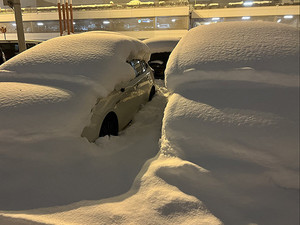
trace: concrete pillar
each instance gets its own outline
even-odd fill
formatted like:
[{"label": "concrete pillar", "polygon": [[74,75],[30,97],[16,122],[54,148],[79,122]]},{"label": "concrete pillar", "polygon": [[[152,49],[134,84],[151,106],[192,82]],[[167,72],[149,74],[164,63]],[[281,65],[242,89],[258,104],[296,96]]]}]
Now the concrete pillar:
[{"label": "concrete pillar", "polygon": [[14,0],[14,9],[16,24],[18,40],[19,48],[19,52],[26,50],[25,38],[23,24],[21,8],[20,0]]}]

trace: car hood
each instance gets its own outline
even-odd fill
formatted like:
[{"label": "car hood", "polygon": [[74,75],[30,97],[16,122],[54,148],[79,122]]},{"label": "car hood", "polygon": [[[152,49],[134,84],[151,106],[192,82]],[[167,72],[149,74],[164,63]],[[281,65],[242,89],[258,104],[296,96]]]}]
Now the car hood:
[{"label": "car hood", "polygon": [[0,137],[13,139],[22,136],[27,136],[29,139],[38,136],[79,136],[88,120],[90,110],[96,101],[96,95],[93,99],[85,93],[87,87],[79,84],[66,87],[63,88],[58,86],[41,84],[18,82],[0,82],[0,119],[1,123],[0,130]]}]

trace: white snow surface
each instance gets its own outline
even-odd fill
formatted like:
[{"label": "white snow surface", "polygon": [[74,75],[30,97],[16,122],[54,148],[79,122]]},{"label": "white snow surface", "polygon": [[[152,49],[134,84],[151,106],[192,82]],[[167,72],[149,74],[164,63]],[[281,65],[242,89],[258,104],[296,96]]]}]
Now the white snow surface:
[{"label": "white snow surface", "polygon": [[180,40],[180,37],[157,37],[155,38],[150,38],[143,41],[149,47],[151,51],[151,54],[155,53],[172,52],[172,51]]},{"label": "white snow surface", "polygon": [[25,51],[0,66],[0,70],[5,70],[12,71],[23,74],[47,74],[47,78],[59,74],[63,74],[65,79],[77,79],[82,78],[98,82],[105,88],[111,91],[115,84],[134,77],[134,73],[129,64],[123,63],[135,59],[143,59],[148,62],[150,55],[149,48],[141,42],[133,38],[113,32],[95,31],[97,32],[89,32],[78,34],[59,37],[48,40]]},{"label": "white snow surface", "polygon": [[270,71],[278,73],[293,74],[299,74],[299,30],[291,26],[269,22],[263,22],[243,21],[241,22],[215,23],[209,26],[201,26],[191,29],[180,41],[170,56],[168,64],[165,73],[167,75],[168,87],[170,86],[170,79],[168,79],[168,74],[173,74],[171,79],[175,79],[179,76],[185,76],[184,73],[191,70],[212,71],[218,71],[239,70],[245,68],[263,71]]},{"label": "white snow surface", "polygon": [[0,116],[2,137],[13,140],[25,137],[29,139],[36,135],[43,136],[65,136],[72,135],[79,136],[83,129],[89,122],[90,111],[99,97],[105,97],[114,90],[115,86],[120,83],[132,79],[135,75],[134,70],[126,61],[137,58],[148,60],[150,56],[149,48],[139,40],[116,33],[110,32],[88,32],[80,34],[59,37],[51,39],[25,51],[0,66]]},{"label": "white snow surface", "polygon": [[171,54],[166,71],[166,86],[174,93],[166,106],[163,123],[162,145],[161,150],[164,155],[171,157],[178,157],[194,164],[194,168],[200,171],[187,175],[183,172],[169,177],[170,173],[165,172],[165,178],[184,192],[196,197],[203,202],[210,211],[225,224],[274,224],[299,224],[299,71],[299,41],[298,30],[291,27],[271,23],[255,22],[232,22],[194,28],[184,36]]},{"label": "white snow surface", "polygon": [[191,224],[217,224],[221,223],[215,216],[211,214],[204,204],[196,198],[182,192],[175,186],[169,184],[161,178],[166,170],[171,170],[177,173],[177,168],[183,168],[188,173],[193,171],[193,165],[178,158],[169,158],[158,153],[162,119],[168,93],[164,88],[158,88],[158,91],[152,101],[139,111],[132,124],[117,137],[105,138],[98,139],[95,144],[88,143],[85,139],[78,137],[46,137],[38,135],[34,138],[19,137],[12,141],[1,134],[1,145],[7,148],[0,150],[0,178],[3,185],[0,186],[0,223],[10,224],[30,224],[36,222],[44,224],[166,224],[171,223],[180,224],[184,223]]},{"label": "white snow surface", "polygon": [[[0,153],[0,187],[0,222],[11,225],[37,222],[45,224],[199,224],[264,224],[268,225],[299,224],[299,75],[295,73],[297,64],[292,64],[293,68],[289,68],[289,64],[281,63],[281,71],[259,70],[254,63],[250,67],[241,62],[226,69],[219,63],[213,64],[206,70],[198,70],[197,63],[177,61],[185,49],[181,42],[185,43],[185,38],[190,38],[188,33],[176,47],[169,62],[166,83],[172,92],[158,86],[156,96],[138,112],[131,125],[117,137],[101,138],[92,144],[76,135],[65,135],[49,136],[34,131],[25,135],[13,135],[13,129],[0,134]],[[70,101],[84,83],[78,81],[68,86],[64,84],[47,86],[41,83],[22,86],[27,96],[27,88],[40,88],[47,93],[53,93],[53,88],[60,90],[55,92],[56,104]],[[18,95],[17,88],[4,86],[9,95],[3,102],[8,105],[14,104],[6,100]],[[286,26],[280,26],[284,31],[289,30]],[[197,28],[188,32],[194,35]],[[249,27],[255,30],[253,24],[249,22]],[[234,27],[236,23],[224,25]],[[49,99],[41,97],[47,104]],[[259,29],[263,23],[256,23]],[[287,33],[278,31],[282,36]],[[289,69],[285,74],[283,68]]]}]

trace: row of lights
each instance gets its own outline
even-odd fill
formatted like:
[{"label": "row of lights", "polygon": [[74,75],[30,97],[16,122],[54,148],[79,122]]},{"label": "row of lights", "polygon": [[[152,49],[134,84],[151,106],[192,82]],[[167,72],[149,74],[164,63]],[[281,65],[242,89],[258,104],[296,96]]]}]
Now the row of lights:
[{"label": "row of lights", "polygon": [[[293,17],[293,15],[286,15],[282,18],[287,19],[292,19]],[[243,15],[242,20],[248,20],[252,18],[249,16],[244,16]],[[214,21],[219,21],[220,19],[219,17],[215,17],[210,20]],[[104,23],[102,24],[108,25],[106,24],[110,24],[110,21],[106,20],[102,22]],[[45,24],[42,22],[37,22],[38,27],[39,26],[43,26]],[[210,22],[205,22],[207,23],[203,23],[206,25],[210,24]],[[281,22],[281,19],[278,19],[277,21],[278,23]],[[172,19],[172,22],[176,22],[176,19]],[[11,24],[14,26],[16,26],[16,23]],[[73,22],[74,25],[77,23]]]},{"label": "row of lights", "polygon": [[[37,22],[38,27],[39,26],[43,26],[45,24],[42,22]],[[110,24],[110,21],[103,21],[103,24]],[[16,23],[13,23],[12,26],[16,26]],[[77,23],[73,22],[74,25]]]},{"label": "row of lights", "polygon": [[[287,19],[292,19],[293,17],[293,15],[286,15],[282,18]],[[213,17],[211,20],[211,21],[216,22],[220,20],[220,18],[218,17]],[[252,18],[249,16],[244,16],[240,19],[245,20],[249,20]],[[205,22],[204,25],[208,25],[212,23],[211,22]],[[277,21],[279,24],[282,20],[283,19],[278,19]]]},{"label": "row of lights", "polygon": [[[286,15],[282,18],[287,19],[292,19],[293,17],[293,15]],[[244,16],[243,15],[242,20],[248,20],[252,18],[249,16]],[[221,19],[218,17],[214,17],[210,20],[214,21],[218,21]]]}]

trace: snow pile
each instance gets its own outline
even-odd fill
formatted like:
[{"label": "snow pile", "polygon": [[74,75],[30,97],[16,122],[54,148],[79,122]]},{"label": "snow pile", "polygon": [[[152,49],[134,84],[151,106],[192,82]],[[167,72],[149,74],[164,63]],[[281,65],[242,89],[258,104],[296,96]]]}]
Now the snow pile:
[{"label": "snow pile", "polygon": [[192,163],[190,171],[180,167],[165,171],[162,177],[167,182],[176,186],[185,193],[192,195],[201,200],[214,215],[226,224],[283,224],[287,221],[292,224],[299,224],[299,89],[298,58],[299,54],[297,30],[291,27],[276,24],[259,22],[239,23],[234,22],[194,28],[182,39],[172,53],[168,62],[166,85],[174,91],[167,105],[163,122],[162,153],[166,157],[177,157]]},{"label": "snow pile", "polygon": [[[0,149],[0,179],[5,185],[0,185],[0,214],[13,223],[17,223],[24,219],[49,224],[231,224],[264,224],[268,225],[295,224],[299,223],[299,95],[299,76],[295,74],[269,71],[258,71],[255,62],[248,68],[235,68],[236,64],[242,67],[249,66],[242,63],[234,64],[231,70],[224,70],[222,64],[214,64],[215,71],[199,70],[196,63],[191,67],[178,60],[177,54],[185,52],[185,47],[179,44],[176,48],[171,60],[168,64],[169,70],[166,83],[174,92],[171,96],[164,88],[160,88],[154,99],[137,114],[131,126],[118,137],[98,139],[95,144],[89,144],[84,139],[68,137],[49,139],[37,135],[36,139],[29,141],[21,134],[12,140],[0,133],[0,143],[4,143],[9,149]],[[72,92],[59,92],[61,97],[75,96],[77,88],[72,88]],[[224,27],[242,27],[237,23],[224,23]],[[264,60],[264,54],[260,55],[257,65]],[[160,132],[162,116],[163,115],[162,136]],[[268,26],[260,31],[270,32]],[[257,23],[257,29],[261,28],[262,23]],[[169,101],[164,111],[167,96]],[[191,59],[185,63],[192,65]],[[286,68],[287,64],[281,64],[282,68]],[[180,42],[186,43],[184,37]],[[176,50],[178,46],[182,51]],[[295,70],[294,66],[289,71]],[[289,54],[285,52],[287,59]]]},{"label": "snow pile", "polygon": [[192,29],[181,40],[170,56],[168,65],[165,72],[167,75],[172,74],[171,78],[167,77],[168,83],[168,87],[172,85],[169,79],[180,79],[185,76],[185,72],[194,70],[209,71],[227,71],[247,69],[252,69],[258,71],[270,71],[278,73],[291,74],[299,74],[299,29],[286,25],[268,22],[244,22],[219,23],[208,26],[200,26]]},{"label": "snow pile", "polygon": [[152,54],[154,53],[171,52],[175,47],[179,41],[181,39],[178,37],[173,37],[175,38],[167,37],[161,37],[159,38],[153,38],[147,39],[143,41],[150,49]]},{"label": "snow pile", "polygon": [[29,138],[36,135],[55,136],[80,135],[84,126],[88,124],[90,111],[99,97],[106,97],[115,87],[118,83],[129,80],[135,76],[134,69],[125,61],[137,58],[148,60],[150,53],[148,47],[138,40],[112,32],[89,32],[81,34],[59,37],[44,42],[20,54],[0,66],[0,116],[1,124],[0,131],[2,135],[0,138],[15,140],[21,136]]},{"label": "snow pile", "polygon": [[23,52],[0,66],[0,70],[6,70],[24,74],[38,74],[39,78],[44,73],[48,79],[56,79],[53,75],[64,75],[59,79],[69,79],[70,80],[83,78],[97,82],[101,84],[103,88],[109,92],[113,89],[115,84],[128,80],[134,77],[134,73],[130,65],[124,62],[137,58],[149,61],[150,53],[148,47],[141,42],[133,38],[116,33],[110,32],[100,32],[88,32],[79,34],[53,38]]},{"label": "snow pile", "polygon": [[[181,160],[177,158],[153,157],[159,149],[158,143],[160,136],[161,123],[166,100],[167,93],[162,87],[153,100],[137,113],[132,125],[122,132],[120,136],[116,137],[98,139],[96,144],[88,144],[79,139],[72,142],[68,139],[41,141],[34,143],[26,141],[22,147],[10,142],[11,148],[0,153],[4,156],[0,160],[0,178],[5,185],[0,186],[1,208],[1,214],[0,221],[12,221],[11,224],[26,223],[23,219],[34,221],[47,224],[163,224],[171,223],[180,224],[221,224],[219,220],[209,212],[203,203],[196,198],[183,193],[175,187],[165,182],[162,178],[174,176],[177,168],[182,168],[189,173],[194,171],[193,164]],[[171,175],[166,174],[170,169]],[[17,164],[20,160],[22,164]],[[39,207],[49,207],[39,209]]]},{"label": "snow pile", "polygon": [[20,83],[12,82],[1,82],[0,85],[1,92],[0,101],[1,108],[14,107],[30,104],[45,103],[45,104],[53,102],[58,102],[66,100],[70,98],[70,94],[62,90],[57,89],[50,87],[33,84]]}]

